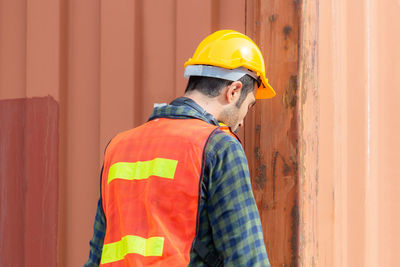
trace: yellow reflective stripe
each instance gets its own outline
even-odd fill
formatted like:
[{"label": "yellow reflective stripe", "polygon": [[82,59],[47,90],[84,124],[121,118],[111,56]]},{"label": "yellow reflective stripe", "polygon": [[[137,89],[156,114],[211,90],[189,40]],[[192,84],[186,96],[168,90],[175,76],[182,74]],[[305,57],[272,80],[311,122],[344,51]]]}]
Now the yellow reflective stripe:
[{"label": "yellow reflective stripe", "polygon": [[151,237],[147,239],[142,237],[132,235],[128,235],[123,237],[120,241],[114,242],[115,243],[104,244],[102,253],[101,262],[103,264],[118,261],[123,259],[127,254],[132,253],[139,254],[143,256],[162,256],[163,251],[164,237]]},{"label": "yellow reflective stripe", "polygon": [[162,158],[156,158],[150,161],[126,162],[119,162],[112,165],[109,170],[108,179],[108,184],[114,179],[120,179],[133,180],[146,179],[153,175],[169,179],[173,179],[178,162],[177,160],[166,159]]}]

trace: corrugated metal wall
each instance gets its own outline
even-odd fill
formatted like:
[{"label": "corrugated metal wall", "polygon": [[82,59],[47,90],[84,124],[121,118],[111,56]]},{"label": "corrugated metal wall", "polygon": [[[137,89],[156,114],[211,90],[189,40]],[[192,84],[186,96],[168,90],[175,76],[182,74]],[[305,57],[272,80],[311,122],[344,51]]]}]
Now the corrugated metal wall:
[{"label": "corrugated metal wall", "polygon": [[0,266],[55,266],[57,259],[58,207],[59,169],[59,138],[58,129],[59,121],[60,63],[60,37],[59,22],[60,18],[59,1],[7,1],[1,0],[0,5],[0,204]]},{"label": "corrugated metal wall", "polygon": [[338,0],[320,1],[319,54],[320,70],[319,89],[320,108],[319,117],[319,188],[317,201],[319,254],[319,266],[399,266],[398,258],[400,231],[400,171],[397,165],[400,158],[400,122],[398,114],[400,103],[400,54],[399,50],[400,36],[400,1],[380,0],[356,0],[352,1]]},{"label": "corrugated metal wall", "polygon": [[[67,0],[0,0],[0,175],[1,222],[0,264],[6,266],[56,266],[80,266],[88,256],[88,248],[99,190],[99,174],[105,144],[118,132],[135,126],[145,121],[155,102],[167,102],[183,93],[186,81],[183,77],[183,63],[192,53],[200,40],[213,31],[224,28],[232,28],[248,34],[258,43],[266,58],[268,76],[278,94],[276,98],[258,103],[255,110],[251,111],[241,132],[249,161],[254,191],[262,220],[267,249],[273,266],[396,266],[400,217],[400,174],[396,166],[400,148],[399,134],[400,124],[396,110],[399,105],[400,57],[398,49],[400,24],[400,5],[396,1],[356,0],[303,1],[219,0],[145,0],[89,1]],[[58,227],[58,234],[49,226]],[[43,257],[42,249],[50,251]],[[53,243],[58,242],[57,252]]]},{"label": "corrugated metal wall", "polygon": [[[48,190],[56,193],[51,200],[60,204],[44,211],[34,206],[26,211],[29,216],[43,219],[40,230],[32,237],[39,237],[47,231],[41,227],[49,222],[58,227],[58,237],[51,235],[51,242],[58,242],[58,266],[80,266],[88,256],[88,249],[99,191],[99,174],[105,145],[116,133],[144,123],[150,113],[154,103],[170,101],[183,93],[186,81],[183,77],[183,64],[192,54],[199,41],[215,30],[229,28],[247,33],[255,39],[265,54],[270,81],[279,95],[276,99],[260,104],[247,121],[245,130],[241,131],[252,172],[256,198],[260,209],[269,256],[275,265],[295,263],[297,247],[295,194],[296,196],[296,150],[293,143],[296,135],[296,125],[293,121],[297,68],[298,27],[297,5],[294,1],[212,0],[203,1],[159,0],[78,1],[74,0],[0,0],[0,98],[4,107],[0,117],[12,118],[23,123],[11,131],[5,120],[0,131],[7,138],[15,132],[22,136],[30,136],[32,131],[22,121],[30,116],[14,114],[6,105],[19,103],[24,110],[31,100],[39,111],[42,101],[56,104],[41,117],[59,114],[56,120],[45,120],[38,133],[49,141],[48,129],[59,128],[59,133],[51,136],[59,143],[54,147],[53,156],[45,163],[55,165],[53,160],[58,161],[58,176],[51,173],[45,174],[55,181]],[[52,266],[56,265],[55,251],[32,261],[28,256],[24,258],[5,240],[0,248],[0,259],[9,259],[0,263],[6,266],[20,265],[29,266]],[[2,150],[1,159],[10,157],[9,152],[20,151],[13,166],[42,152],[30,149],[26,138],[15,139],[22,148],[12,147]],[[28,254],[39,252],[21,235],[21,239]],[[5,219],[12,217],[18,222],[17,214],[2,212],[2,230],[6,229]],[[10,227],[15,233],[23,231],[29,221],[24,216],[19,227]],[[28,195],[45,204],[50,200],[34,190],[38,195]],[[11,192],[11,184],[1,183],[3,192]],[[10,207],[14,204],[8,195],[3,194],[7,198],[2,202]],[[49,220],[50,214],[58,214],[58,222]],[[25,208],[27,198],[24,194],[19,202]],[[281,135],[288,127],[291,140]],[[283,92],[288,89],[289,94],[282,103]],[[31,179],[40,176],[41,172],[34,172]],[[1,181],[9,181],[3,171]],[[22,190],[16,182],[14,191]],[[23,171],[20,179],[27,179]],[[32,97],[39,97],[33,102]]]}]

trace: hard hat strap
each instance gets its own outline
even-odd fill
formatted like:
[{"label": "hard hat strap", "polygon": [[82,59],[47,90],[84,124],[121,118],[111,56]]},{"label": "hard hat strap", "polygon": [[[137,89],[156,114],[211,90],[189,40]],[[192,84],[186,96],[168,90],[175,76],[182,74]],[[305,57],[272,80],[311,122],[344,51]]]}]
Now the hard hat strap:
[{"label": "hard hat strap", "polygon": [[231,81],[236,81],[243,77],[246,73],[256,80],[260,79],[255,73],[243,67],[232,69],[228,69],[215,66],[207,65],[188,65],[185,69],[184,75],[186,79],[192,76],[202,76],[209,77],[218,78]]}]

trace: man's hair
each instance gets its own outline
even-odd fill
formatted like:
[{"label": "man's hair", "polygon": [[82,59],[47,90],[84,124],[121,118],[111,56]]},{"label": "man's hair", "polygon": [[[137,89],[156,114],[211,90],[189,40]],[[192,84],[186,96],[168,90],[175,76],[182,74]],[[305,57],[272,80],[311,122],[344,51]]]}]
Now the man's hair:
[{"label": "man's hair", "polygon": [[[199,76],[190,76],[185,92],[185,93],[193,91],[198,91],[205,95],[209,97],[214,97],[218,96],[223,88],[233,83],[232,81],[222,79],[218,78]],[[243,84],[240,97],[236,105],[239,108],[242,104],[247,96],[254,88],[254,83],[257,81],[250,76],[246,74],[246,75],[239,79]]]}]

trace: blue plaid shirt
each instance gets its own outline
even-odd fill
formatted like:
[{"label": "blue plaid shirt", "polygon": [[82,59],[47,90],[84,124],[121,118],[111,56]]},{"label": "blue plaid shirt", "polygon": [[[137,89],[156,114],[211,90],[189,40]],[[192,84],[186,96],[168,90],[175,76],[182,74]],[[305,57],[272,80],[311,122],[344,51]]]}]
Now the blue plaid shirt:
[{"label": "blue plaid shirt", "polygon": [[[212,252],[219,254],[224,259],[224,266],[270,266],[265,247],[260,219],[251,186],[246,156],[240,143],[234,138],[221,130],[217,130],[210,139],[206,147],[206,158],[200,203],[199,208],[200,212],[197,238]],[[149,120],[160,118],[170,118],[181,119],[196,118],[218,126],[218,121],[192,100],[188,98],[182,97],[175,100],[169,105],[154,108]],[[90,242],[90,256],[84,267],[99,266],[106,228],[106,221],[102,206],[101,195],[100,197],[95,218],[93,238]],[[206,266],[197,254],[192,251],[190,255],[190,261],[189,266]]]}]

